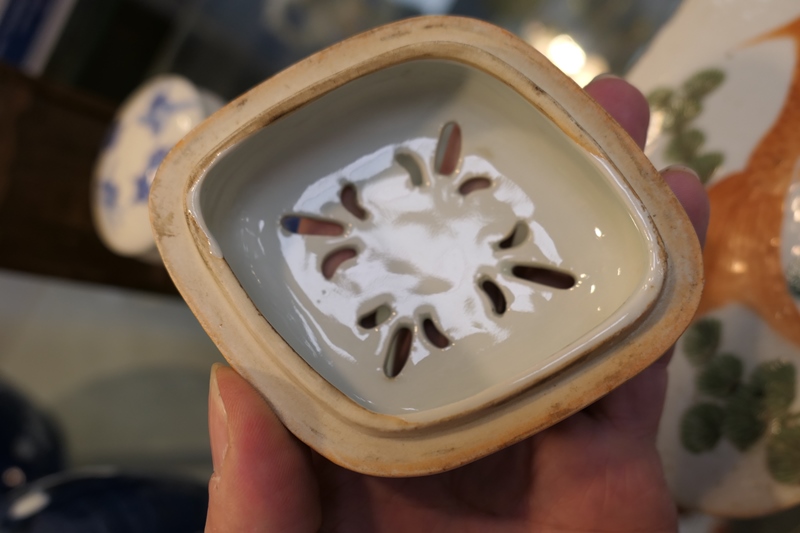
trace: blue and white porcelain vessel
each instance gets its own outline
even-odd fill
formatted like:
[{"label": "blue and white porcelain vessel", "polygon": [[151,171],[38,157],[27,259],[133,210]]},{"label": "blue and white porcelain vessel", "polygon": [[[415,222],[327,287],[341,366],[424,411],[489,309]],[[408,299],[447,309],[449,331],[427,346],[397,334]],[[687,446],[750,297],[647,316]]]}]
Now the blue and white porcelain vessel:
[{"label": "blue and white porcelain vessel", "polygon": [[185,78],[175,75],[164,75],[149,80],[131,95],[120,108],[110,129],[96,166],[92,194],[93,215],[98,234],[106,246],[118,254],[152,262],[160,262],[150,228],[147,202],[151,184],[157,168],[170,149],[193,128],[222,105],[221,99],[196,87]]}]

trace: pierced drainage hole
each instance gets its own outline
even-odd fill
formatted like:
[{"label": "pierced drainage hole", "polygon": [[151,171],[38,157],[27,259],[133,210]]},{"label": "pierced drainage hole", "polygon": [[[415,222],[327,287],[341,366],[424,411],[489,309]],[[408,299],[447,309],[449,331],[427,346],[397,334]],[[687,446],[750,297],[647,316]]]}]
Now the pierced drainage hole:
[{"label": "pierced drainage hole", "polygon": [[402,327],[396,331],[390,344],[384,366],[384,372],[387,377],[392,378],[396,377],[400,373],[407,362],[410,354],[413,337],[412,331],[407,327]]},{"label": "pierced drainage hole", "polygon": [[485,177],[478,177],[467,180],[459,187],[459,193],[464,196],[476,191],[489,188],[492,184],[491,180]]},{"label": "pierced drainage hole", "polygon": [[512,268],[512,274],[517,277],[524,280],[558,289],[569,289],[575,286],[576,280],[571,274],[547,268],[518,265]]},{"label": "pierced drainage hole", "polygon": [[503,240],[499,242],[497,246],[501,249],[509,249],[520,245],[526,240],[530,232],[528,225],[523,222],[518,222],[514,227],[509,235]]},{"label": "pierced drainage hole", "polygon": [[431,318],[426,318],[423,322],[423,330],[428,340],[436,347],[442,349],[447,347],[450,345],[450,341],[437,327]]},{"label": "pierced drainage hole", "polygon": [[503,315],[507,309],[507,301],[501,289],[492,280],[483,280],[480,286],[489,298],[496,314]]},{"label": "pierced drainage hole", "polygon": [[351,248],[346,248],[334,251],[328,254],[323,261],[321,268],[323,275],[326,279],[331,279],[341,264],[350,259],[354,258],[357,254],[356,250]]},{"label": "pierced drainage hole", "polygon": [[391,308],[387,305],[382,305],[371,312],[362,316],[358,322],[359,326],[365,329],[372,329],[389,319],[392,313]]},{"label": "pierced drainage hole", "polygon": [[328,236],[339,236],[344,233],[344,229],[342,225],[337,223],[309,217],[294,215],[289,215],[282,218],[281,225],[284,229],[294,234]]},{"label": "pierced drainage hole", "polygon": [[419,187],[423,185],[425,181],[421,166],[417,160],[412,156],[406,153],[399,152],[395,154],[395,161],[407,171],[410,177],[411,182],[413,186]]},{"label": "pierced drainage hole", "polygon": [[342,190],[340,194],[340,199],[342,204],[352,215],[361,220],[365,220],[367,217],[367,212],[359,203],[357,191],[354,185],[348,183]]},{"label": "pierced drainage hole", "polygon": [[434,168],[437,173],[447,176],[452,175],[457,169],[461,154],[462,136],[460,126],[455,122],[448,122],[441,130],[437,145],[434,163]]}]

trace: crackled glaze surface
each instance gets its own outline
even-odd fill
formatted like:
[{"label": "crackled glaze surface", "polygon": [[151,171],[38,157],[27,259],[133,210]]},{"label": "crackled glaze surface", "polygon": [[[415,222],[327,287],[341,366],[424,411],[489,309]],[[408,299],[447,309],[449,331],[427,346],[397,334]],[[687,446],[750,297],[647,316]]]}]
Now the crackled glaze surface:
[{"label": "crackled glaze surface", "polygon": [[[362,77],[283,118],[222,154],[193,191],[194,212],[254,303],[285,340],[322,376],[361,405],[380,413],[405,414],[501,396],[513,384],[547,375],[605,340],[645,312],[660,292],[664,265],[659,263],[655,232],[636,201],[625,192],[618,177],[597,158],[577,146],[547,118],[504,84],[470,67],[443,61],[415,61]],[[436,149],[442,127],[453,120],[460,126],[462,141],[458,168],[448,175],[436,172]],[[396,377],[386,377],[386,358],[396,332],[405,327],[412,333],[409,359]],[[531,266],[568,275],[575,285],[561,288],[515,275],[514,266]],[[295,225],[303,217],[338,225],[338,234],[303,234]],[[323,274],[325,259],[340,250],[352,251],[330,277]],[[354,189],[361,212],[343,206],[342,191],[348,186]],[[504,306],[499,310],[497,297],[484,284],[488,279],[501,291]],[[479,187],[466,193],[461,185],[480,177]],[[376,324],[359,321],[380,309]],[[431,324],[446,340],[446,344],[428,329]],[[517,237],[500,246],[518,228]]]}]

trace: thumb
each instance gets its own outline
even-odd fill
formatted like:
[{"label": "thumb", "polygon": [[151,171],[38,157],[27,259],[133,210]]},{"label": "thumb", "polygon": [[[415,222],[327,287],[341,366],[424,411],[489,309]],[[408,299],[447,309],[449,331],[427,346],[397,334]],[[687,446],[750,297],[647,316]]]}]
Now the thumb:
[{"label": "thumb", "polygon": [[320,512],[317,483],[312,473],[310,453],[284,427],[258,392],[233,370],[221,365],[213,365],[211,372],[209,399],[209,424],[214,472],[209,484],[209,508],[205,533],[274,532],[310,532],[319,530]]}]

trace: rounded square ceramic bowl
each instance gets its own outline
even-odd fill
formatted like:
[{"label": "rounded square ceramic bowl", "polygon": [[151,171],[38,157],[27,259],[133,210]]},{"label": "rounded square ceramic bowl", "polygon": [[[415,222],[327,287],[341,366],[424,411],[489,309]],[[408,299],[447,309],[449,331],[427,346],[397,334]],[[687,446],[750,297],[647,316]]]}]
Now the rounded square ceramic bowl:
[{"label": "rounded square ceramic bowl", "polygon": [[702,284],[699,246],[687,217],[663,181],[628,135],[582,90],[526,44],[501,29],[468,18],[432,17],[404,21],[360,35],[322,52],[273,77],[224,108],[190,134],[164,160],[150,194],[151,217],[159,249],[182,295],[231,364],[261,391],[290,430],[324,456],[351,469],[376,475],[403,476],[436,473],[469,462],[540,431],[596,400],[649,365],[680,336],[696,307]]}]

